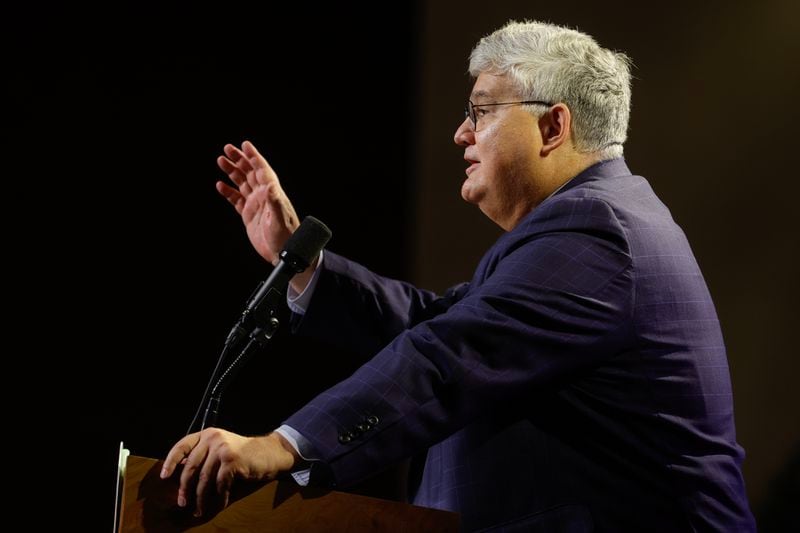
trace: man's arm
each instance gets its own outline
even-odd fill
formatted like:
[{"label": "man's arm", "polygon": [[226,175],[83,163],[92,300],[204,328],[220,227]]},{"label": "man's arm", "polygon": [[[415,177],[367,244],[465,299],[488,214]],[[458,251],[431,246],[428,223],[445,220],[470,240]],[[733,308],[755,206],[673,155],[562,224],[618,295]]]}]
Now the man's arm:
[{"label": "man's arm", "polygon": [[324,265],[317,270],[313,296],[305,298],[303,315],[297,313],[298,309],[293,308],[292,327],[293,332],[333,344],[365,359],[371,357],[387,345],[394,337],[415,324],[445,311],[466,293],[468,284],[461,284],[449,290],[441,297],[432,292],[418,289],[410,284],[378,275],[358,264],[328,250],[324,251]]},{"label": "man's arm", "polygon": [[545,231],[522,229],[516,242],[506,248],[484,281],[471,289],[445,312],[402,333],[351,377],[323,393],[285,422],[307,437],[337,484],[349,484],[435,443],[482,414],[547,385],[571,373],[586,369],[619,352],[627,339],[632,310],[630,260],[623,229],[607,204],[599,200],[573,198],[555,202],[539,213]]}]

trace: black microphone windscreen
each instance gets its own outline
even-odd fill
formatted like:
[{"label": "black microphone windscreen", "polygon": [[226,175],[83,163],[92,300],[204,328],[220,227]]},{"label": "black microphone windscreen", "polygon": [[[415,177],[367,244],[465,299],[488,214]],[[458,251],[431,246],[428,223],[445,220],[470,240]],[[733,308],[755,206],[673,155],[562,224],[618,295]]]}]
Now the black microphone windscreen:
[{"label": "black microphone windscreen", "polygon": [[285,244],[284,251],[295,256],[300,258],[307,265],[311,263],[330,239],[332,234],[331,230],[323,223],[314,217],[308,215],[296,230],[290,237]]}]

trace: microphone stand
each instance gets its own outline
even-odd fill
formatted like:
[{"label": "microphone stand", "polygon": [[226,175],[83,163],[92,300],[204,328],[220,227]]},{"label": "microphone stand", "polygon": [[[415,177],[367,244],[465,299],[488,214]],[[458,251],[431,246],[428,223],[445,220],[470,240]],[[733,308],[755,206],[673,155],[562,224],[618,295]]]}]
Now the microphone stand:
[{"label": "microphone stand", "polygon": [[[284,250],[280,255],[281,261],[275,268],[265,282],[260,283],[251,296],[245,309],[230,331],[196,413],[186,433],[191,433],[204,403],[206,407],[199,431],[216,424],[222,394],[238,371],[257,349],[264,346],[272,338],[279,325],[276,312],[285,295],[285,286],[294,275],[304,270],[309,266],[309,262],[296,254]],[[220,375],[221,366],[238,351],[237,355],[224,371]],[[249,338],[249,342],[240,350],[241,344]]]},{"label": "microphone stand", "polygon": [[[222,351],[187,433],[191,433],[206,399],[208,400],[202,421],[200,431],[215,424],[218,416],[222,395],[234,376],[255,351],[265,346],[277,330],[279,322],[275,315],[290,281],[293,276],[307,269],[331,237],[331,232],[322,222],[310,216],[305,218],[294,233],[288,239],[284,248],[279,255],[280,260],[266,281],[260,284],[250,299],[243,313],[229,333]],[[220,376],[219,371],[228,358],[229,353],[235,353],[249,335],[249,341]]]},{"label": "microphone stand", "polygon": [[[187,435],[192,433],[193,429],[204,406],[211,405],[207,400],[212,389],[217,390],[219,382],[218,377],[223,366],[229,360],[232,353],[236,353],[241,347],[241,343],[246,340],[253,327],[253,313],[249,308],[249,303],[247,308],[245,309],[228,334],[214,368],[193,418],[186,432]],[[257,294],[265,282],[260,282],[247,301],[252,302],[255,294]],[[207,417],[204,413],[202,424],[198,431],[207,427]],[[218,398],[216,402],[217,407],[220,401]],[[231,365],[227,368],[230,369]]]},{"label": "microphone stand", "polygon": [[[267,344],[279,327],[279,320],[274,315],[274,311],[270,311],[270,316],[264,320],[259,320],[255,322],[265,324],[264,327],[256,327],[249,336],[249,341],[239,354],[219,377],[211,391],[200,429],[200,432],[207,427],[215,426],[219,412],[222,395],[233,378],[254,353]],[[238,323],[233,330],[240,328],[240,331],[245,332]],[[239,337],[239,341],[244,339]]]},{"label": "microphone stand", "polygon": [[[280,254],[281,260],[267,280],[258,287],[241,316],[228,335],[217,367],[212,375],[209,384],[214,382],[199,431],[216,424],[222,395],[232,379],[244,364],[259,348],[263,348],[272,337],[279,326],[279,321],[276,316],[276,311],[283,300],[286,289],[284,287],[294,275],[306,269],[309,265],[309,261],[285,250]],[[249,341],[214,383],[218,370],[227,358],[228,352],[235,350],[247,339],[249,331]]]}]

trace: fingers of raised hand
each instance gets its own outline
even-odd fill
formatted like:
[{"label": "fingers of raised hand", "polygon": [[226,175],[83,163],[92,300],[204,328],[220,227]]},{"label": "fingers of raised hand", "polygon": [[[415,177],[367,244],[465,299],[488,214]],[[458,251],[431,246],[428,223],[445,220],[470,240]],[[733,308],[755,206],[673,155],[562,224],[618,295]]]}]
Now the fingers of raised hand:
[{"label": "fingers of raised hand", "polygon": [[226,173],[231,180],[245,196],[251,191],[250,185],[248,183],[246,174],[241,170],[229,159],[223,156],[219,156],[217,159],[217,163],[221,170]]},{"label": "fingers of raised hand", "polygon": [[239,214],[242,214],[246,201],[245,197],[236,189],[221,181],[216,184],[217,191],[231,203]]},{"label": "fingers of raised hand", "polygon": [[242,145],[242,154],[247,157],[251,167],[255,170],[258,183],[267,183],[271,181],[277,181],[278,179],[277,175],[265,158],[258,152],[253,144],[246,140]]},{"label": "fingers of raised hand", "polygon": [[243,153],[240,149],[230,144],[226,144],[223,149],[224,153],[234,166],[241,170],[245,174],[253,169],[250,158]]},{"label": "fingers of raised hand", "polygon": [[253,144],[249,141],[244,141],[242,144],[242,148],[241,150],[244,156],[247,157],[250,163],[254,168],[258,168],[263,167],[269,168],[270,166],[266,160],[258,151]]}]

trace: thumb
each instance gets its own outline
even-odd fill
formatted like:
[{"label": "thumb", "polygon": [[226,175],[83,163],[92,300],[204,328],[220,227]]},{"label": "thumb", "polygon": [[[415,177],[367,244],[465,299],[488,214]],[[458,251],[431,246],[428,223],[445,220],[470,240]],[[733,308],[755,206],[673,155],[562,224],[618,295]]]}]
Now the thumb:
[{"label": "thumb", "polygon": [[268,186],[266,198],[270,212],[289,234],[293,233],[299,225],[298,218],[290,201],[278,183],[273,183]]},{"label": "thumb", "polygon": [[271,183],[267,188],[267,196],[266,198],[270,208],[274,211],[283,211],[284,209],[282,198],[285,196],[279,184],[275,183]]}]

